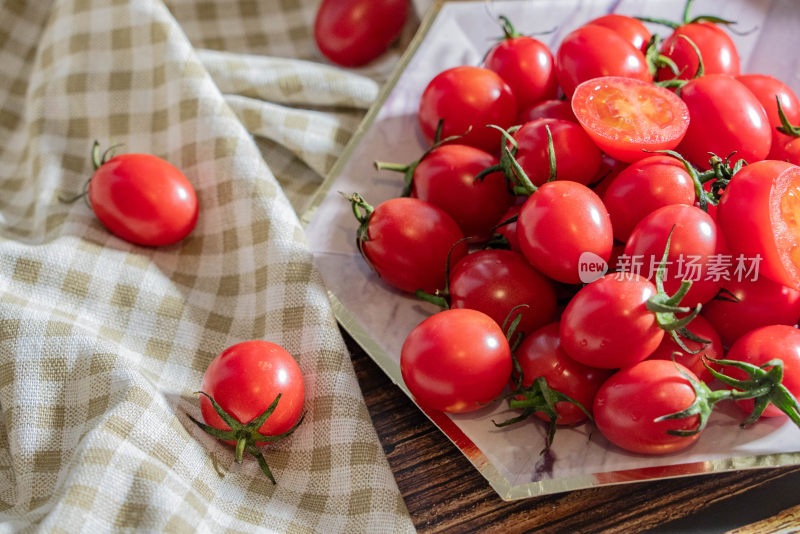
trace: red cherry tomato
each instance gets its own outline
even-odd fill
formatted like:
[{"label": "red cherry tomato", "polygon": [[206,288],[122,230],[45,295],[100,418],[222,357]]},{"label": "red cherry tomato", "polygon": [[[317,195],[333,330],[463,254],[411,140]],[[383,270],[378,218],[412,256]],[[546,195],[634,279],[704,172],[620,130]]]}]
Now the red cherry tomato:
[{"label": "red cherry tomato", "polygon": [[699,423],[699,416],[695,415],[681,419],[673,419],[654,422],[657,418],[684,410],[694,402],[696,395],[689,381],[683,376],[682,372],[695,379],[692,372],[679,364],[662,360],[646,360],[622,370],[610,377],[600,388],[595,398],[593,413],[597,427],[608,440],[626,450],[643,454],[665,454],[682,450],[696,441],[701,433],[683,437],[667,434],[667,430],[694,430]]},{"label": "red cherry tomato", "polygon": [[609,186],[602,198],[611,219],[615,239],[625,242],[639,221],[658,208],[672,204],[693,205],[695,200],[694,182],[682,163],[674,157],[656,155],[637,161],[621,171]]},{"label": "red cherry tomato", "polygon": [[516,36],[510,38],[506,38],[491,49],[484,60],[484,66],[495,72],[509,85],[517,100],[518,107],[522,109],[527,108],[543,100],[553,99],[557,96],[558,82],[555,73],[554,62],[552,54],[547,46],[537,39],[527,36]]},{"label": "red cherry tomato", "polygon": [[572,108],[578,120],[598,147],[610,156],[618,160],[630,162],[649,156],[645,150],[653,151],[674,149],[681,142],[689,126],[689,111],[685,103],[671,91],[640,80],[621,77],[601,77],[584,82],[575,89],[572,99]]},{"label": "red cherry tomato", "polygon": [[488,233],[512,203],[513,197],[509,191],[504,175],[499,172],[489,174],[479,181],[475,180],[475,176],[486,168],[497,164],[497,158],[486,152],[470,146],[457,144],[445,144],[434,149],[423,158],[414,170],[411,196],[427,201],[443,209],[456,221],[466,236],[481,236]]},{"label": "red cherry tomato", "polygon": [[613,243],[613,237],[610,219],[599,197],[588,187],[572,181],[557,180],[541,185],[522,206],[518,219],[517,234],[521,250],[526,258],[538,271],[555,280],[570,284],[581,283],[579,264],[583,253],[593,253],[604,261],[609,259]]},{"label": "red cherry tomato", "polygon": [[[521,314],[521,319],[517,327],[517,331],[528,333],[554,320],[556,312],[556,298],[552,282],[532,268],[520,253],[506,250],[481,250],[468,255],[459,261],[451,272],[449,289],[452,308],[467,308],[477,310],[487,314],[501,326],[506,322],[510,323],[514,318]],[[518,309],[512,313],[514,307],[525,304],[529,307]]]},{"label": "red cherry tomato", "polygon": [[800,291],[782,285],[763,276],[752,279],[743,272],[723,284],[724,292],[719,296],[728,298],[714,298],[703,306],[702,314],[718,331],[724,345],[728,348],[739,338],[750,331],[763,326],[779,324],[794,326],[800,318]]},{"label": "red cherry tomato", "polygon": [[597,25],[589,25],[578,28],[565,37],[556,53],[556,71],[561,88],[569,99],[578,85],[585,81],[602,76],[621,76],[649,82],[652,78],[645,58],[641,51],[611,29]]},{"label": "red cherry tomato", "polygon": [[318,9],[314,25],[314,39],[321,53],[333,62],[346,67],[356,67],[368,63],[386,51],[391,43],[398,37],[404,25],[407,16],[408,6],[407,0],[323,0]]},{"label": "red cherry tomato", "polygon": [[767,160],[746,166],[734,175],[722,196],[717,211],[717,222],[727,238],[733,254],[751,260],[758,258],[758,274],[795,289],[800,289],[800,222],[797,215],[800,210],[800,167],[786,162]]},{"label": "red cherry tomato", "polygon": [[777,127],[782,126],[777,105],[776,99],[780,100],[782,110],[791,124],[798,124],[800,120],[800,101],[792,89],[779,80],[771,76],[756,74],[736,75],[736,79],[751,91],[765,109],[772,132],[771,150],[766,158],[783,160],[783,150],[786,144],[795,138],[778,131]]},{"label": "red cherry tomato", "polygon": [[601,152],[582,128],[574,122],[557,119],[538,119],[524,124],[514,135],[519,148],[516,158],[534,185],[540,185],[548,180],[550,172],[549,146],[546,127],[550,129],[553,141],[553,149],[556,161],[557,179],[574,181],[585,185],[594,181],[601,164]]},{"label": "red cherry tomato", "polygon": [[796,165],[800,165],[800,142],[799,138],[793,138],[783,145],[778,147],[775,159],[779,159],[783,161],[787,161]]},{"label": "red cherry tomato", "polygon": [[[782,360],[784,367],[782,383],[796,398],[800,398],[800,330],[791,326],[781,325],[771,325],[759,328],[744,335],[735,342],[726,355],[726,359],[746,362],[757,366],[761,366],[774,359]],[[763,412],[762,417],[772,417],[785,416],[784,412],[771,404]],[[733,378],[742,379],[747,378],[744,372],[732,367],[724,367],[723,371]],[[753,408],[753,399],[736,401],[745,412],[750,413]]]},{"label": "red cherry tomato", "polygon": [[570,301],[562,315],[560,336],[562,347],[570,357],[586,365],[594,367],[611,369],[630,366],[648,357],[660,344],[664,336],[664,330],[657,324],[655,314],[646,308],[647,301],[657,293],[655,285],[645,278],[633,273],[619,273],[606,275],[584,286]]},{"label": "red cherry tomato", "polygon": [[[544,377],[549,387],[566,395],[580,403],[586,410],[591,412],[593,401],[598,388],[610,375],[610,371],[586,366],[569,357],[560,346],[559,323],[555,322],[542,327],[526,336],[514,354],[523,373],[523,387],[529,387],[539,377]],[[559,402],[555,404],[557,415],[556,423],[560,425],[574,424],[586,419],[586,415],[575,404],[568,402]],[[549,422],[549,417],[542,413],[536,413],[537,417]]]},{"label": "red cherry tomato", "polygon": [[89,183],[88,194],[89,201],[96,216],[107,229],[120,238],[135,244],[150,246],[161,246],[173,244],[185,238],[196,226],[198,215],[198,200],[193,186],[178,169],[163,159],[147,154],[124,154],[112,158],[98,166]]},{"label": "red cherry tomato", "polygon": [[[689,42],[678,36],[682,35],[688,38],[697,46],[703,61],[705,74],[721,74],[734,76],[740,73],[740,59],[735,45],[728,34],[716,24],[709,22],[703,21],[682,25],[662,42],[661,53],[674,61],[680,73],[678,79],[691,79],[696,74],[699,63],[698,57],[696,52]],[[676,75],[667,67],[661,67],[656,75],[658,80],[675,79]]]},{"label": "red cherry tomato", "polygon": [[735,152],[731,160],[732,165],[741,158],[751,164],[764,159],[770,151],[772,136],[770,124],[766,113],[762,105],[749,89],[732,77],[724,75],[706,75],[692,80],[681,88],[681,97],[688,107],[691,120],[683,140],[676,150],[692,163],[703,169],[709,169],[709,151],[721,157],[725,157]]},{"label": "red cherry tomato", "polygon": [[[505,238],[511,251],[521,252],[519,241],[517,234],[517,222],[516,221],[497,227],[496,233]],[[508,220],[515,216],[518,216],[521,209],[522,204],[513,204],[500,219],[498,223]]]},{"label": "red cherry tomato", "polygon": [[512,125],[518,112],[516,99],[510,87],[494,72],[488,69],[469,66],[460,66],[441,72],[427,85],[422,95],[418,112],[418,120],[424,135],[430,142],[434,139],[440,119],[443,119],[442,138],[466,134],[457,141],[490,152],[494,152],[500,149],[501,133],[494,129],[485,126],[491,124],[506,128]]},{"label": "red cherry tomato", "polygon": [[518,115],[517,124],[522,124],[542,118],[547,118],[560,119],[574,122],[578,122],[572,110],[571,103],[565,100],[550,99],[542,101],[525,109]]},{"label": "red cherry tomato", "polygon": [[[688,368],[703,382],[710,384],[715,380],[712,374],[704,365],[703,356],[714,359],[718,359],[724,357],[724,349],[718,332],[710,322],[701,316],[696,316],[688,327],[689,331],[701,338],[709,341],[709,343],[702,343],[683,338],[683,343],[692,351],[699,351],[693,354],[683,351],[670,336],[665,336],[661,343],[649,357],[649,359],[674,360]],[[718,366],[714,366],[716,371],[720,370]]]},{"label": "red cherry tomato", "polygon": [[597,18],[590,21],[585,25],[594,25],[603,26],[613,31],[622,37],[637,49],[644,53],[651,38],[651,34],[644,24],[639,20],[633,17],[612,13]]},{"label": "red cherry tomato", "polygon": [[441,209],[427,202],[414,198],[399,197],[388,200],[375,207],[362,224],[358,239],[362,255],[384,282],[402,291],[413,292],[420,289],[430,294],[445,287],[448,253],[452,262],[456,262],[466,254],[466,244],[454,245],[464,237],[456,222]]},{"label": "red cherry tomato", "polygon": [[693,282],[691,288],[681,301],[681,305],[692,307],[709,301],[716,295],[723,282],[730,277],[732,262],[725,239],[713,219],[701,209],[694,206],[675,204],[660,208],[643,218],[635,227],[626,243],[625,254],[632,262],[639,261],[643,274],[653,281],[671,232],[670,247],[665,268],[664,287],[668,294],[674,294],[680,286],[682,280],[687,279]]},{"label": "red cherry tomato", "polygon": [[403,380],[416,401],[425,408],[455,413],[469,412],[480,408],[500,395],[509,381],[512,367],[511,351],[502,331],[495,321],[481,312],[467,309],[450,309],[438,313],[426,319],[414,328],[405,340],[401,350],[400,363]]},{"label": "red cherry tomato", "polygon": [[[204,374],[201,390],[211,396],[228,414],[244,425],[255,419],[267,409],[280,393],[281,397],[274,411],[259,429],[260,434],[277,435],[288,431],[298,420],[302,412],[304,397],[304,381],[301,371],[293,357],[281,346],[265,341],[256,340],[239,343],[228,348],[212,360]],[[200,403],[203,417],[208,425],[223,430],[231,429],[217,414],[208,398],[201,396]],[[264,441],[255,443],[262,446]]]}]

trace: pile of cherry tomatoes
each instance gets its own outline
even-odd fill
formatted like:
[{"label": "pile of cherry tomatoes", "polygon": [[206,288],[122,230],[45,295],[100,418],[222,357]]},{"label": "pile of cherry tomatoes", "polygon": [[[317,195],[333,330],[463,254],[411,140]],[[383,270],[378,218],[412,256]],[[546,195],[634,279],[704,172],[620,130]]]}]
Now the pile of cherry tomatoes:
[{"label": "pile of cherry tomatoes", "polygon": [[499,425],[518,423],[532,414],[557,426],[592,419],[606,439],[627,450],[655,455],[682,449],[697,440],[715,403],[729,400],[744,408],[743,427],[763,416],[788,416],[800,426],[800,329],[800,156],[799,143],[800,101],[788,86],[771,76],[740,73],[739,55],[720,18],[704,16],[689,19],[690,0],[680,23],[668,23],[673,31],[663,41],[636,18],[611,13],[568,33],[554,52],[537,39],[517,33],[509,20],[500,17],[505,37],[488,52],[481,66],[460,66],[440,72],[425,88],[418,108],[419,127],[432,146],[413,163],[376,163],[377,168],[404,173],[404,193],[374,207],[357,192],[349,197],[359,223],[358,244],[363,257],[385,283],[445,308],[414,327],[401,349],[401,368],[404,382],[421,407],[455,413],[473,411],[504,396],[518,415]]}]

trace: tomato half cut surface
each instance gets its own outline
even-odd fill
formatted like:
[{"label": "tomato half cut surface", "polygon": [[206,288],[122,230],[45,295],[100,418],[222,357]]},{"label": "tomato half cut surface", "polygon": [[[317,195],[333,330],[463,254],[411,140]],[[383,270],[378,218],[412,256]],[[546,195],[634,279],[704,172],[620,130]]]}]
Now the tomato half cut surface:
[{"label": "tomato half cut surface", "polygon": [[578,120],[598,147],[608,155],[620,161],[631,162],[647,157],[648,151],[674,149],[683,138],[689,125],[689,110],[681,99],[670,90],[637,79],[610,76],[597,78],[584,82],[577,87],[572,98],[572,108]]}]

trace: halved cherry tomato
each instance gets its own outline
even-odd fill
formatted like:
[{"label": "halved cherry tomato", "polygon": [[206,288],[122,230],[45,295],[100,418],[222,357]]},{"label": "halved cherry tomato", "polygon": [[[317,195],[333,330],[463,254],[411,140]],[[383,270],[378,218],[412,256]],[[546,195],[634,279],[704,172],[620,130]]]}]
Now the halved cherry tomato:
[{"label": "halved cherry tomato", "polygon": [[572,108],[578,120],[598,147],[613,158],[627,162],[636,161],[649,155],[646,151],[674,149],[681,142],[689,126],[689,111],[685,103],[671,91],[640,80],[615,76],[605,76],[586,81],[576,88],[572,98]]}]

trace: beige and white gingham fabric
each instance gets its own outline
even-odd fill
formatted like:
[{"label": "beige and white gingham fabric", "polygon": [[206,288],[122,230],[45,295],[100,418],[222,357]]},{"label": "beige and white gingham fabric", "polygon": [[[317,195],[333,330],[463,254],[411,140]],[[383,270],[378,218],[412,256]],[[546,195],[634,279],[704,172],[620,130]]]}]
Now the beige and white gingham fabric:
[{"label": "beige and white gingham fabric", "polygon": [[[302,211],[376,95],[402,45],[377,64],[355,73],[324,65],[314,47],[311,31],[317,0],[95,0],[3,0],[0,9],[0,532],[392,532],[414,531],[379,444],[296,214]],[[236,465],[231,448],[203,433],[185,415],[200,417],[196,391],[209,360],[229,345],[249,339],[265,339],[281,344],[297,358],[306,380],[306,420],[292,436],[263,450],[278,483],[273,487],[251,457]],[[157,249],[134,246],[107,233],[84,202],[64,204],[58,198],[79,192],[92,171],[89,153],[94,138],[106,146],[122,143],[122,151],[154,153],[180,168],[197,189],[200,205],[199,225],[183,243]]]}]

